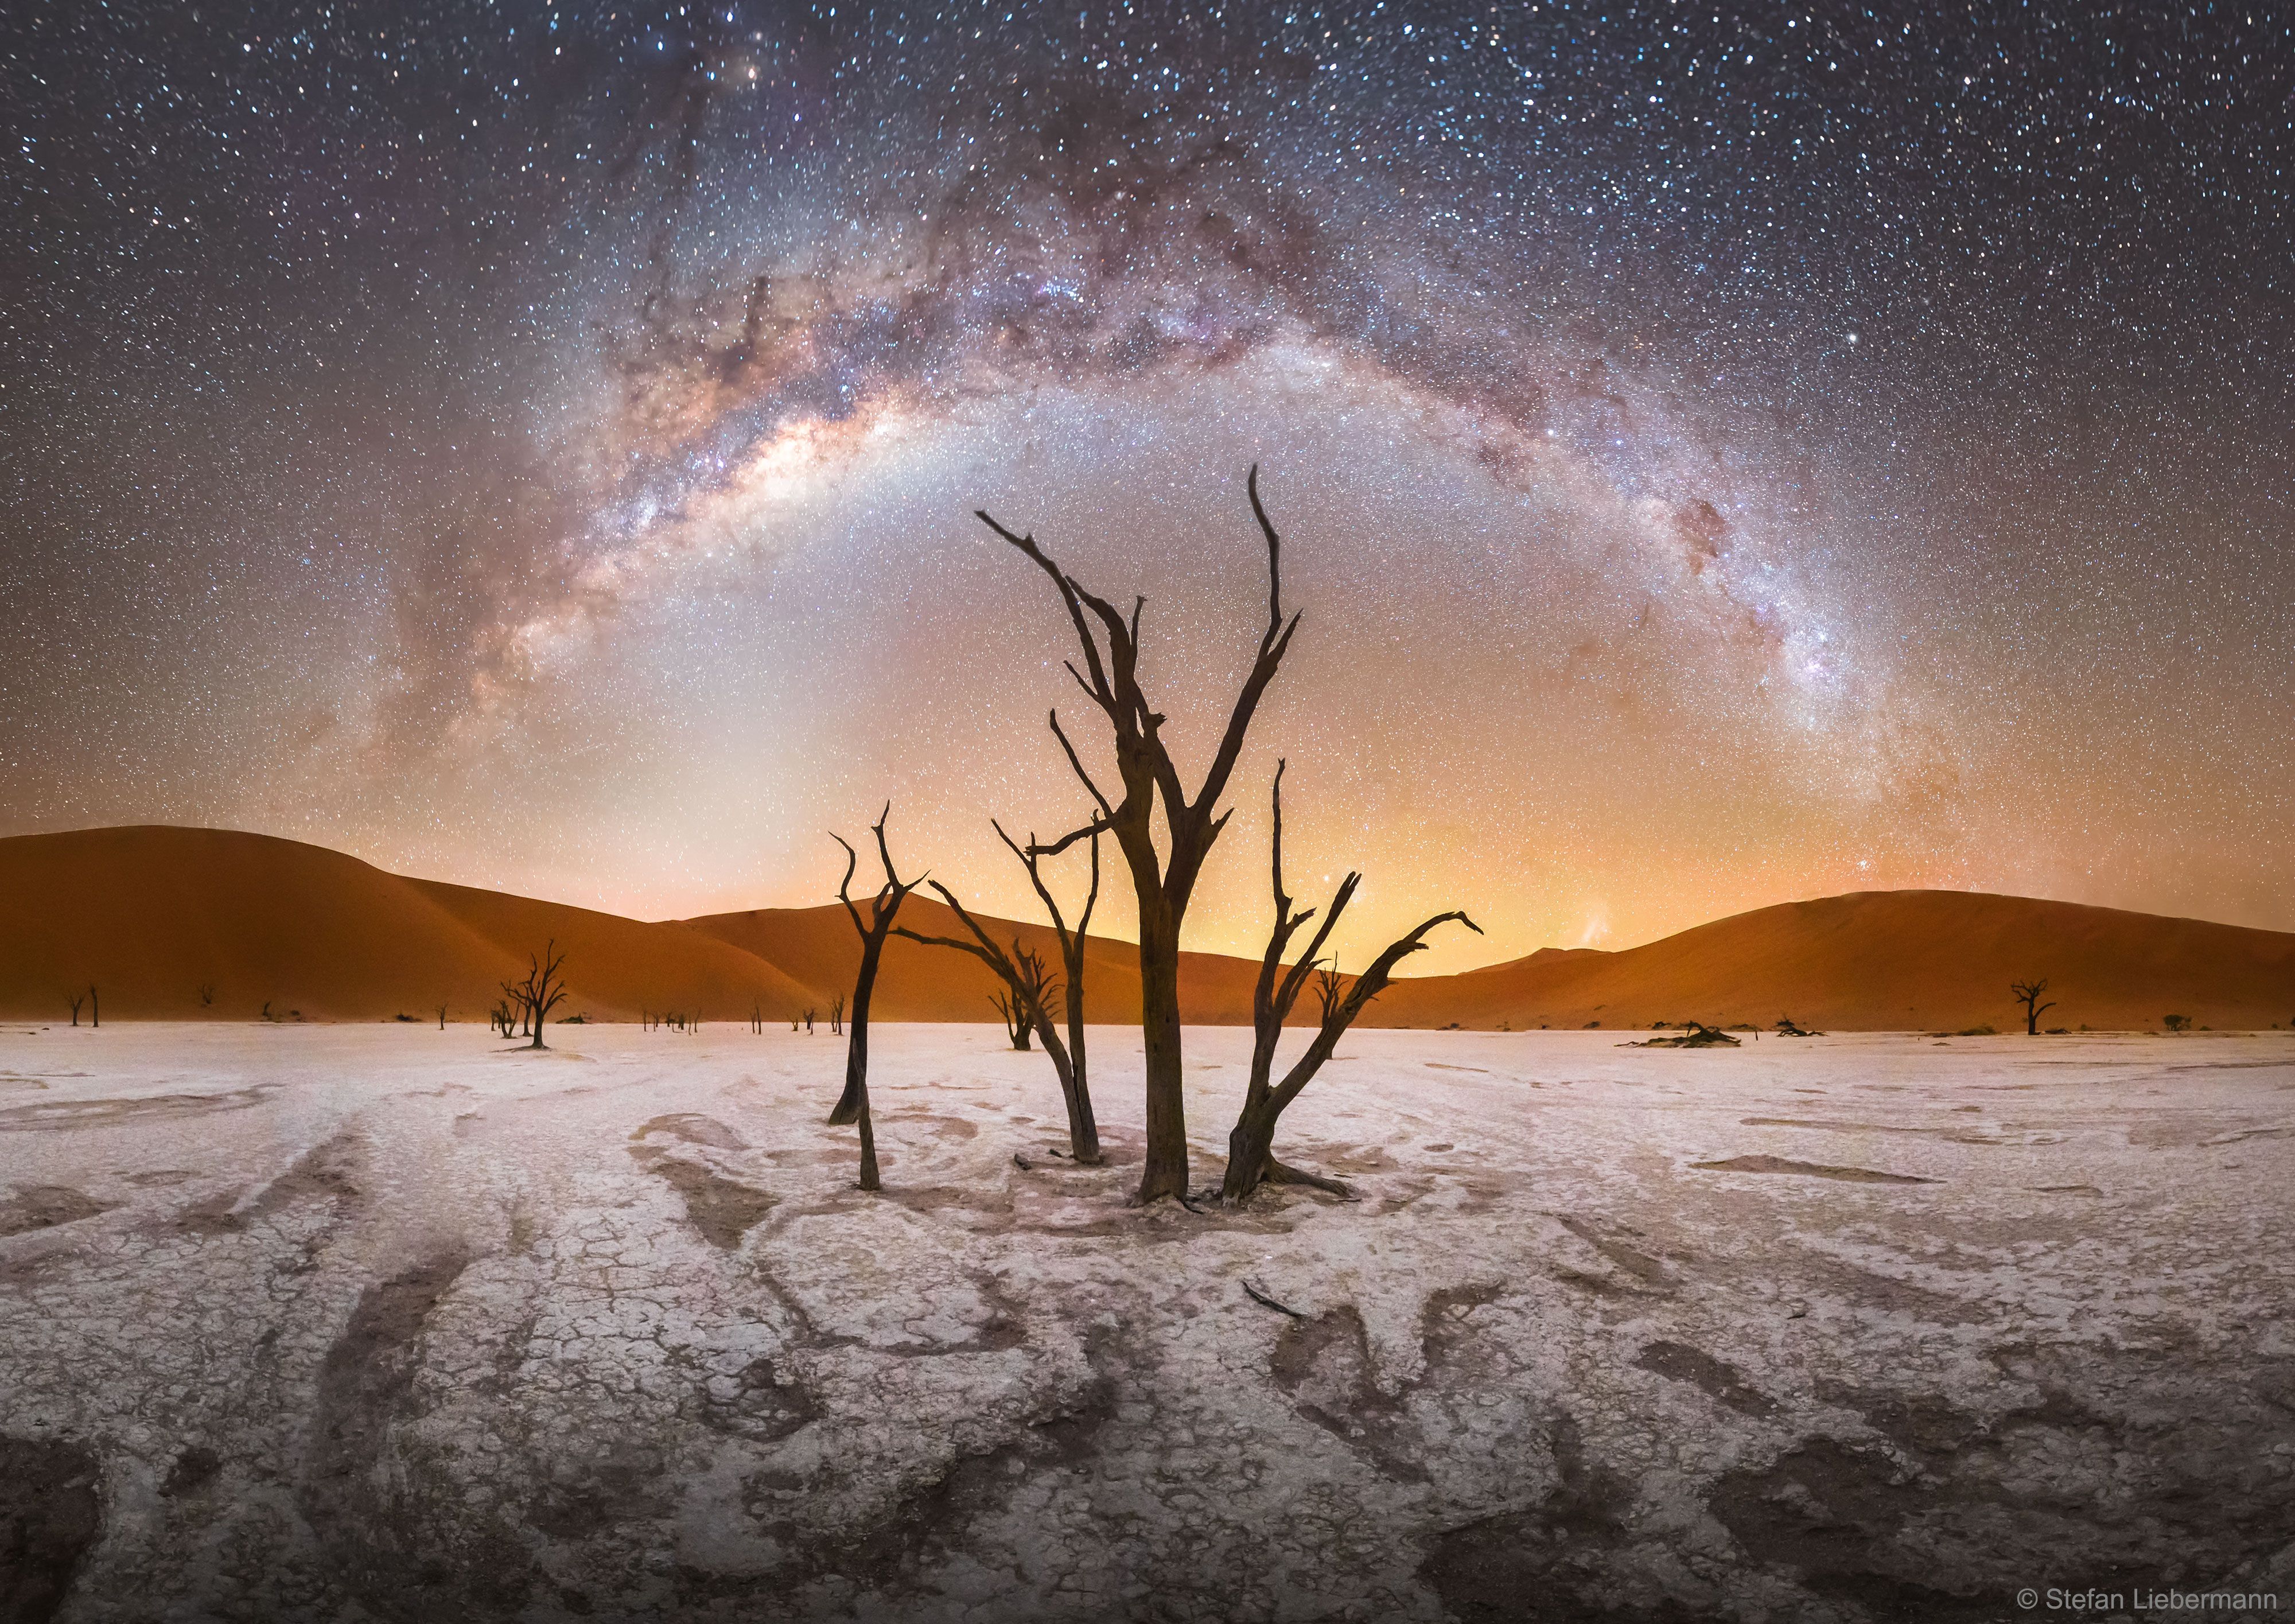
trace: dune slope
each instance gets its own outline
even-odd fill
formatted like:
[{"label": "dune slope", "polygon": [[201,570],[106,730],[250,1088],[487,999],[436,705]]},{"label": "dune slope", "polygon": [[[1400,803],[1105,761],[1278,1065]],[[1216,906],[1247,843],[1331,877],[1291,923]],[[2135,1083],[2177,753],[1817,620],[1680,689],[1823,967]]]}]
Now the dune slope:
[{"label": "dune slope", "polygon": [[[853,979],[860,946],[842,907],[764,909],[654,924],[500,893],[395,876],[323,847],[245,833],[151,826],[0,839],[0,1016],[69,1019],[68,996],[94,982],[111,1018],[253,1018],[263,1009],[314,1019],[431,1018],[443,1001],[454,1019],[482,1020],[501,980],[525,973],[527,954],[553,936],[568,953],[569,1012],[617,1020],[671,1008],[720,1022],[828,1011]],[[1627,951],[1549,950],[1465,974],[1399,981],[1364,1017],[1372,1025],[1644,1029],[1661,1020],[1771,1025],[1782,1016],[1827,1030],[2020,1030],[2011,980],[2047,977],[2047,1026],[2158,1029],[2170,1013],[2222,1030],[2295,1024],[2295,934],[1975,892],[1862,893],[1756,910]],[[896,939],[888,946],[873,1008],[894,1021],[991,1021],[994,976],[973,956]],[[1182,1016],[1197,1025],[1247,1023],[1256,962],[1218,954],[1182,955]],[[1096,937],[1087,949],[1090,1018],[1113,1023],[1137,1019],[1139,996],[1135,947]],[[931,898],[911,898],[902,922],[926,934],[961,935],[952,911]],[[1059,962],[1049,926],[983,917],[1000,944],[1017,941]]]},{"label": "dune slope", "polygon": [[68,996],[94,983],[107,1018],[254,1018],[266,1004],[281,1018],[385,1019],[401,1012],[432,1020],[443,1002],[454,1020],[483,1020],[502,980],[526,973],[528,954],[554,936],[566,953],[570,999],[560,1012],[622,1019],[674,1004],[723,1020],[746,1016],[754,1000],[772,1010],[819,1000],[817,992],[734,946],[680,928],[446,884],[402,878],[324,847],[233,831],[142,826],[0,839],[0,1012],[15,1018],[69,1019]]},{"label": "dune slope", "polygon": [[1636,1027],[1683,1019],[1770,1025],[1785,1015],[1806,1025],[1839,1030],[2022,1030],[2022,1014],[2007,990],[2012,980],[2046,977],[2045,1027],[2158,1028],[2171,1012],[2222,1030],[2295,1023],[2295,934],[1979,892],[1905,891],[1855,894],[1755,910],[1621,952],[1548,951],[1463,975],[1397,983],[1367,1017],[1384,1024]]}]

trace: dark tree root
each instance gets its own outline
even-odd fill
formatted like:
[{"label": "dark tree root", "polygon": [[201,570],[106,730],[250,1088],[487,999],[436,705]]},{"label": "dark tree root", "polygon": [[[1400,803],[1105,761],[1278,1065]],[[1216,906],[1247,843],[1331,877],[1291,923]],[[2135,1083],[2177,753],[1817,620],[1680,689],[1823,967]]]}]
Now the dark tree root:
[{"label": "dark tree root", "polygon": [[1305,1186],[1324,1191],[1350,1203],[1361,1199],[1351,1186],[1337,1179],[1292,1167],[1270,1156],[1262,1181],[1269,1184]]}]

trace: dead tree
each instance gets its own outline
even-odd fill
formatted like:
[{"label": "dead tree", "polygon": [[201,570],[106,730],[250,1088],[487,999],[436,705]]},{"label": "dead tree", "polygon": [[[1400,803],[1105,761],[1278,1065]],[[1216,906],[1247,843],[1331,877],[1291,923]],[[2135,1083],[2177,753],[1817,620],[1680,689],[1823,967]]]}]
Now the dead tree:
[{"label": "dead tree", "polygon": [[[1080,1077],[1069,1049],[1054,1027],[1047,1008],[1051,989],[1042,959],[1015,942],[1009,954],[994,941],[952,893],[935,881],[933,888],[965,926],[972,941],[926,935],[900,926],[895,932],[910,940],[962,951],[980,959],[1005,983],[1005,990],[992,998],[1000,1011],[1008,1011],[1008,1030],[1024,1022],[1042,1035],[1046,1053],[1052,1061],[1069,1116],[1072,1154],[1079,1163],[1098,1163],[1101,1158],[1089,1099],[1080,1092]],[[1014,1048],[1027,1047],[1016,1034]]]},{"label": "dead tree", "polygon": [[446,1003],[443,1002],[436,1007],[439,1030],[445,1031],[449,1007]]},{"label": "dead tree", "polygon": [[[886,878],[872,901],[870,918],[865,922],[848,889],[858,863],[857,852],[839,836],[831,835],[846,852],[849,860],[837,893],[862,943],[862,958],[852,998],[846,1078],[844,1092],[829,1119],[830,1126],[858,1122],[862,1157],[859,1187],[871,1192],[880,1188],[867,1087],[869,1008],[885,942],[893,930],[899,908],[924,877],[903,882],[895,871],[885,831],[889,814],[889,801],[872,828]],[[811,1031],[813,1010],[806,1011],[806,1027]]]},{"label": "dead tree", "polygon": [[[1263,1182],[1306,1184],[1341,1195],[1352,1194],[1343,1182],[1286,1166],[1273,1156],[1271,1147],[1279,1115],[1312,1079],[1363,1008],[1388,985],[1392,970],[1405,956],[1425,948],[1425,934],[1451,920],[1482,934],[1462,910],[1435,915],[1389,945],[1350,984],[1333,966],[1321,966],[1319,953],[1360,885],[1359,871],[1345,875],[1305,951],[1286,968],[1281,959],[1293,939],[1316,915],[1314,909],[1295,913],[1282,877],[1280,783],[1284,764],[1278,761],[1272,796],[1272,888],[1276,916],[1254,993],[1254,1049],[1246,1101],[1229,1138],[1229,1155],[1221,1193],[1226,1203],[1242,1203]],[[1285,1022],[1311,978],[1316,983],[1321,1019],[1307,1048],[1278,1083],[1273,1081],[1274,1060]]]},{"label": "dead tree", "polygon": [[845,994],[839,993],[832,997],[830,1013],[831,1035],[843,1035],[843,1021],[846,1001]]},{"label": "dead tree", "polygon": [[67,994],[71,1014],[71,1025],[76,1028],[79,1025],[79,1015],[86,1000],[86,994]]},{"label": "dead tree", "polygon": [[1029,1035],[1035,1023],[1018,967],[986,934],[948,888],[935,881],[931,887],[958,916],[974,939],[969,941],[923,934],[904,926],[896,926],[894,934],[919,943],[961,951],[983,961],[1000,979],[1004,985],[990,994],[989,1000],[1001,1018],[1013,1049],[1030,1049]]},{"label": "dead tree", "polygon": [[[1137,597],[1128,617],[1107,600],[1090,592],[1037,547],[1032,535],[1014,534],[982,510],[976,516],[1041,568],[1056,584],[1079,641],[1084,669],[1067,669],[1110,727],[1121,795],[1113,801],[1093,779],[1053,711],[1049,723],[1072,768],[1099,809],[1088,825],[1033,852],[1049,856],[1099,830],[1113,834],[1131,873],[1138,905],[1146,1094],[1146,1155],[1139,1197],[1184,1196],[1188,1188],[1178,962],[1180,930],[1205,858],[1230,814],[1217,811],[1261,698],[1275,675],[1299,622],[1284,615],[1280,596],[1279,538],[1259,498],[1255,464],[1247,481],[1248,498],[1266,545],[1269,567],[1269,616],[1250,671],[1231,707],[1222,736],[1195,796],[1188,796],[1162,733],[1165,717],[1151,706],[1140,684],[1139,627],[1145,600]],[[1155,804],[1163,804],[1166,852],[1158,853],[1152,826]]]},{"label": "dead tree", "polygon": [[794,1033],[799,1030],[803,1018],[801,1014],[793,1014],[791,1017],[791,1030]]},{"label": "dead tree", "polygon": [[527,1025],[530,983],[518,983],[505,980],[500,983],[506,1018],[502,1032],[506,1040],[522,1035]]},{"label": "dead tree", "polygon": [[202,1008],[212,1008],[215,1001],[216,988],[212,983],[200,983],[196,990],[199,1000]]},{"label": "dead tree", "polygon": [[761,1002],[753,999],[753,1006],[750,1019],[750,1029],[754,1034],[761,1034],[763,1030],[763,1020]]},{"label": "dead tree", "polygon": [[94,984],[91,983],[88,993],[91,1016],[91,1028],[100,1028],[100,996]]},{"label": "dead tree", "polygon": [[990,1002],[998,1011],[1006,1029],[1011,1047],[1016,1050],[1025,1051],[1030,1049],[1033,1024],[1025,995],[1012,990],[998,990],[990,995]]},{"label": "dead tree", "polygon": [[550,1013],[568,996],[559,975],[566,955],[557,951],[552,937],[540,956],[529,954],[529,975],[521,983],[503,983],[504,992],[512,1000],[523,1006],[523,1029],[531,1029],[529,1049],[544,1049],[543,1028]]},{"label": "dead tree", "polygon": [[1059,904],[1042,877],[1033,834],[1026,848],[1016,842],[994,821],[995,831],[1022,863],[1050,918],[1060,949],[1063,974],[1050,981],[1063,991],[1067,1031],[1064,1045],[1053,1029],[1044,967],[1037,959],[1030,989],[1036,1009],[1037,1027],[1058,1072],[1069,1114],[1072,1153],[1079,1163],[1097,1165],[1101,1160],[1087,1070],[1084,974],[1088,928],[1100,887],[1100,836],[1097,831],[1090,836],[1090,886],[1074,929],[1069,928]]},{"label": "dead tree", "polygon": [[813,1007],[808,1007],[804,1012],[804,1022],[805,1032],[811,1036],[814,1031],[814,1023],[817,1011]]},{"label": "dead tree", "polygon": [[2046,977],[2011,983],[2011,992],[2014,1000],[2024,1006],[2028,1035],[2038,1035],[2038,1017],[2048,1009],[2055,1007],[2054,1000],[2043,1005],[2038,1001],[2049,984]]}]

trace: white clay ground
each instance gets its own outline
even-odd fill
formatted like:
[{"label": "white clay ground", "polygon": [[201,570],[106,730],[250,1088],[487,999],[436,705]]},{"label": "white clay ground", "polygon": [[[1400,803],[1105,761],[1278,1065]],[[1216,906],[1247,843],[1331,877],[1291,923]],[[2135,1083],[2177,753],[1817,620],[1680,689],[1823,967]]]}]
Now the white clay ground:
[{"label": "white clay ground", "polygon": [[[144,1026],[0,1031],[0,1565],[20,1620],[1815,1620],[2015,1618],[2018,1588],[2256,1590],[2295,1596],[2295,1034],[1952,1040],[1872,1034],[1687,1052],[1619,1049],[1620,1033],[1359,1032],[1289,1115],[1278,1153],[1357,1179],[1361,1201],[1280,1190],[1242,1212],[1137,1210],[1138,1034],[1095,1028],[1098,1097],[1113,1166],[1068,1166],[1049,1065],[984,1027],[878,1027],[873,1085],[886,1192],[856,1192],[854,1133],[821,1124],[841,1076],[841,1041],[727,1024],[696,1035],[553,1028],[554,1053],[511,1052],[473,1028]],[[1189,1032],[1197,1181],[1215,1184],[1249,1034]],[[1288,1318],[1246,1295],[1246,1276],[1311,1318]]]}]

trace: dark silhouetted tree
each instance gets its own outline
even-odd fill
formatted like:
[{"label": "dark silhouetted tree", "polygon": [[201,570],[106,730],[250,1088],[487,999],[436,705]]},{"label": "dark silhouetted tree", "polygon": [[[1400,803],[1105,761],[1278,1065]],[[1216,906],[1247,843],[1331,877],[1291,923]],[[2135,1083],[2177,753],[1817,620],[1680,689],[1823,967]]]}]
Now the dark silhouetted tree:
[{"label": "dark silhouetted tree", "polygon": [[504,1028],[504,1037],[509,1038],[521,1035],[526,1032],[529,1017],[530,982],[513,982],[506,980],[500,983],[503,1001],[510,1013],[510,1021]]},{"label": "dark silhouetted tree", "polygon": [[196,991],[201,1008],[212,1008],[215,1002],[216,990],[213,983],[200,983]]},{"label": "dark silhouetted tree", "polygon": [[522,1030],[531,1030],[530,1049],[546,1049],[543,1031],[550,1013],[568,996],[559,976],[566,955],[556,951],[553,937],[540,956],[529,954],[529,975],[520,983],[504,983],[504,990],[512,1000],[523,1005],[524,1018]]},{"label": "dark silhouetted tree", "polygon": [[[1281,960],[1294,936],[1315,917],[1315,909],[1295,913],[1282,877],[1280,783],[1284,767],[1278,761],[1272,796],[1272,888],[1276,915],[1254,992],[1254,1049],[1246,1101],[1229,1138],[1229,1156],[1221,1194],[1229,1203],[1246,1201],[1262,1182],[1309,1184],[1344,1196],[1351,1193],[1343,1182],[1287,1167],[1274,1157],[1271,1147],[1278,1117],[1335,1052],[1336,1044],[1369,1001],[1388,985],[1392,970],[1404,957],[1426,947],[1423,939],[1433,928],[1453,920],[1481,934],[1466,914],[1455,910],[1433,916],[1385,948],[1352,984],[1333,967],[1319,964],[1319,953],[1360,885],[1360,873],[1350,872],[1344,877],[1306,950],[1287,967]],[[1311,979],[1317,988],[1321,1016],[1306,1049],[1278,1082],[1273,1081],[1274,1061],[1285,1022]]]},{"label": "dark silhouetted tree", "polygon": [[79,1016],[86,1003],[87,995],[84,993],[67,994],[71,1014],[71,1025],[76,1028],[79,1025]]},{"label": "dark silhouetted tree", "polygon": [[[1024,866],[1052,923],[1060,949],[1063,974],[1050,978],[1038,958],[1029,987],[1048,1054],[1053,1060],[1068,1110],[1072,1153],[1079,1163],[1096,1164],[1101,1161],[1087,1066],[1084,975],[1088,928],[1100,886],[1099,833],[1090,835],[1090,886],[1075,926],[1071,929],[1056,898],[1044,879],[1033,834],[1026,847],[1013,840],[999,823],[992,823],[999,836]],[[1067,1032],[1064,1043],[1054,1030],[1047,983],[1063,992]]]},{"label": "dark silhouetted tree", "polygon": [[[1284,615],[1280,594],[1279,538],[1259,498],[1255,464],[1246,483],[1250,503],[1264,539],[1269,564],[1269,616],[1251,667],[1233,704],[1219,743],[1194,796],[1188,796],[1162,733],[1166,718],[1149,703],[1139,681],[1139,621],[1145,600],[1137,598],[1128,617],[1107,600],[1090,593],[1041,551],[1030,535],[1016,535],[982,510],[982,521],[1039,567],[1057,585],[1078,639],[1084,669],[1067,668],[1110,728],[1121,796],[1113,801],[1093,779],[1053,711],[1049,723],[1075,773],[1099,809],[1089,825],[1033,851],[1050,855],[1099,829],[1113,834],[1131,873],[1139,921],[1146,1105],[1146,1154],[1139,1195],[1143,1201],[1188,1194],[1178,967],[1180,932],[1204,861],[1230,814],[1217,811],[1261,698],[1279,666],[1299,620]],[[1158,852],[1153,823],[1154,804],[1163,802],[1165,850]]]},{"label": "dark silhouetted tree", "polygon": [[88,992],[92,1028],[100,1028],[100,997],[96,986],[91,983]]},{"label": "dark silhouetted tree", "polygon": [[444,1031],[445,1027],[449,1007],[446,1003],[442,1002],[436,1007],[439,1030]]},{"label": "dark silhouetted tree", "polygon": [[921,944],[942,947],[963,952],[981,960],[1000,979],[1004,985],[988,996],[1002,1021],[1013,1049],[1028,1050],[1034,1017],[1021,982],[1020,972],[1013,959],[984,933],[951,891],[935,881],[931,887],[964,923],[974,940],[968,941],[923,934],[905,926],[897,926],[894,934]]},{"label": "dark silhouetted tree", "polygon": [[2013,997],[2024,1007],[2028,1035],[2038,1035],[2038,1016],[2056,1006],[2053,1000],[2043,1005],[2038,1001],[2049,984],[2046,978],[2011,983]]},{"label": "dark silhouetted tree", "polygon": [[[1051,1059],[1068,1112],[1072,1153],[1079,1162],[1098,1163],[1100,1155],[1088,1097],[1079,1098],[1077,1078],[1068,1045],[1063,1041],[1049,1016],[1046,1005],[1056,983],[1049,983],[1042,957],[1022,947],[1016,937],[1010,954],[999,945],[951,891],[935,882],[933,888],[965,926],[972,941],[927,935],[901,927],[897,934],[919,943],[966,952],[981,960],[1005,983],[1005,990],[992,999],[1000,1011],[1007,1011],[1008,1030],[1015,1021],[1025,1021],[1042,1036],[1046,1055]],[[1027,1047],[1016,1037],[1014,1048]]]},{"label": "dark silhouetted tree", "polygon": [[[886,877],[872,901],[870,917],[865,921],[850,894],[850,884],[858,864],[857,852],[839,836],[831,835],[847,853],[848,862],[837,893],[862,942],[862,952],[852,999],[846,1077],[844,1092],[828,1120],[832,1126],[858,1122],[862,1153],[860,1187],[873,1192],[880,1187],[867,1086],[869,1010],[885,942],[893,930],[899,908],[924,877],[905,882],[897,877],[885,831],[889,815],[889,801],[872,828]],[[806,1012],[806,1025],[811,1029],[812,1011]]]},{"label": "dark silhouetted tree", "polygon": [[990,1001],[998,1011],[1008,1033],[1008,1040],[1014,1049],[1026,1052],[1031,1047],[1030,1037],[1033,1023],[1027,1009],[1025,995],[1009,990],[999,990],[991,993]]},{"label": "dark silhouetted tree", "polygon": [[846,1000],[843,992],[832,996],[830,1010],[831,1035],[843,1035],[843,1021]]}]

